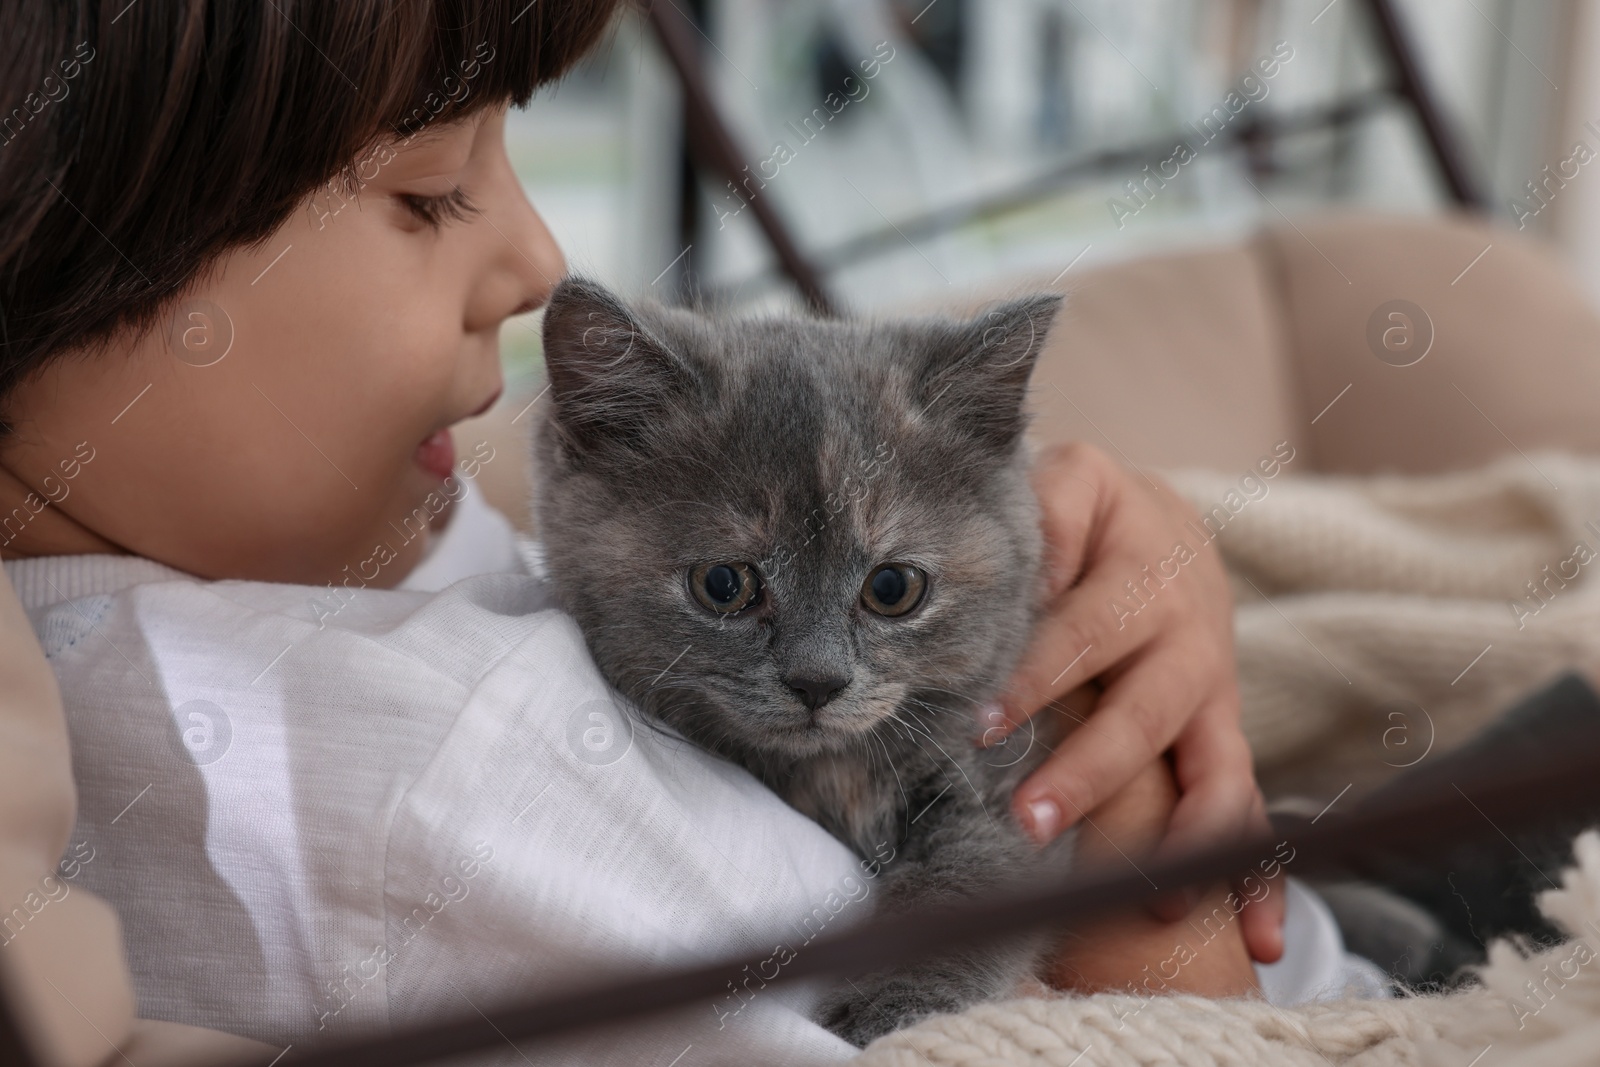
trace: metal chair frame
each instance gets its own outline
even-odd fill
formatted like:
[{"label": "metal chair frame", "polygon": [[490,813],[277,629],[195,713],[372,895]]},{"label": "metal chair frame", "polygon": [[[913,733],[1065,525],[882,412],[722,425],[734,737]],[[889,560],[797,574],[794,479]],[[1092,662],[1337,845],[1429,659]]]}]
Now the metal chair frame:
[{"label": "metal chair frame", "polygon": [[[833,316],[839,309],[825,282],[827,274],[910,240],[937,236],[967,223],[1010,212],[1055,195],[1068,184],[1111,171],[1157,162],[1171,153],[1172,138],[1166,137],[1134,146],[1098,152],[1052,166],[1011,188],[900,220],[819,251],[805,252],[770,199],[758,194],[745,200],[777,262],[777,267],[816,313]],[[1403,26],[1393,0],[1358,0],[1369,14],[1376,43],[1391,74],[1390,82],[1381,88],[1282,118],[1252,117],[1218,137],[1219,142],[1258,152],[1284,137],[1324,129],[1344,128],[1398,99],[1414,113],[1448,199],[1462,209],[1485,213],[1489,206],[1484,187],[1422,71],[1418,55]],[[672,66],[683,93],[684,192],[680,200],[679,233],[686,247],[693,243],[698,217],[694,174],[712,176],[738,190],[751,161],[738,144],[704,74],[698,41],[704,32],[678,2],[651,3],[648,22]],[[694,290],[692,268],[685,264],[678,268],[691,284],[678,286],[680,291]]]}]

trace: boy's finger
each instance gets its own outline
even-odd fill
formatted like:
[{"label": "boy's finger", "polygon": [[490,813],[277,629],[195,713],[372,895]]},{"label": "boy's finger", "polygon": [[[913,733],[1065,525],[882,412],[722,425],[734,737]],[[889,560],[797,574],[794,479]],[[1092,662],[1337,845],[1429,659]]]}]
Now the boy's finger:
[{"label": "boy's finger", "polygon": [[1282,957],[1284,949],[1283,929],[1286,907],[1286,897],[1281,881],[1275,881],[1267,896],[1257,901],[1248,901],[1241,914],[1241,931],[1248,951],[1255,962],[1265,964],[1275,963]]},{"label": "boy's finger", "polygon": [[[1231,728],[1224,698],[1214,697],[1198,710],[1174,745],[1173,764],[1181,792],[1155,856],[1162,859],[1199,849],[1253,829],[1252,816],[1260,798],[1252,774],[1249,751],[1236,727]],[[1165,894],[1150,901],[1149,910],[1164,921],[1175,921],[1188,914],[1201,892],[1192,888],[1182,893]]]},{"label": "boy's finger", "polygon": [[1051,758],[1016,789],[1012,799],[1013,810],[1022,826],[1040,843],[1047,842],[1116,793],[1170,745],[1194,707],[1185,689],[1187,677],[1182,655],[1173,650],[1165,655],[1150,657],[1119,677],[1105,692],[1095,712],[1063,741]]},{"label": "boy's finger", "polygon": [[[1235,835],[1257,833],[1269,826],[1259,789],[1255,788],[1248,766],[1248,749],[1236,730],[1209,740],[1190,741],[1189,730],[1181,742],[1204,746],[1219,745],[1217,751],[1189,758],[1204,765],[1206,779],[1187,784],[1158,853],[1164,854],[1191,849]],[[1286,901],[1281,881],[1267,879],[1258,869],[1248,873],[1254,885],[1236,884],[1235,890],[1246,903],[1240,915],[1242,936],[1253,960],[1259,963],[1275,963],[1283,952],[1282,930]],[[1242,768],[1240,755],[1232,751],[1235,747],[1244,748]],[[1263,883],[1267,888],[1264,896],[1260,895]]]},{"label": "boy's finger", "polygon": [[[1272,878],[1262,877],[1268,887],[1268,896],[1247,905],[1241,918],[1246,947],[1255,961],[1264,964],[1275,963],[1281,958],[1285,947],[1283,932],[1287,899],[1283,870],[1280,865]],[[1264,800],[1258,790],[1255,808],[1252,814],[1252,823],[1264,827],[1270,826]]]},{"label": "boy's finger", "polygon": [[[1116,625],[1120,617],[1109,606],[1120,594],[1120,584],[1128,579],[1121,568],[1106,568],[1088,577],[1084,584],[1068,592],[1053,610],[1037,624],[1027,651],[996,700],[984,710],[983,723],[989,744],[1025,722],[1047,704],[1128,658],[1153,636],[1154,627],[1132,624]],[[996,711],[1002,718],[991,718]]]},{"label": "boy's finger", "polygon": [[1035,494],[1039,504],[1045,551],[1044,572],[1048,583],[1047,598],[1052,601],[1067,589],[1083,570],[1092,535],[1103,526],[1110,495],[1097,471],[1069,450],[1049,456],[1035,471],[1033,479]]},{"label": "boy's finger", "polygon": [[1237,698],[1230,684],[1206,700],[1180,734],[1173,748],[1173,766],[1181,793],[1158,851],[1165,856],[1195,849],[1245,833],[1262,830],[1268,825],[1254,776],[1252,754],[1238,725]]}]

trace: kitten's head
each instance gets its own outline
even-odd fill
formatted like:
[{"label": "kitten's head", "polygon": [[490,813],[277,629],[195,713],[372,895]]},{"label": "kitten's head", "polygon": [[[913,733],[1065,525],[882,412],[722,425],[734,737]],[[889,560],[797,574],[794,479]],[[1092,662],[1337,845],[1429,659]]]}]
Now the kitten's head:
[{"label": "kitten's head", "polygon": [[540,482],[536,513],[562,603],[576,618],[602,671],[622,692],[702,745],[736,758],[756,753],[788,759],[861,743],[895,717],[926,723],[932,715],[963,715],[996,691],[1026,643],[1039,595],[1039,530],[1021,439],[1026,383],[1060,299],[1055,294],[1020,298],[966,321],[858,323],[787,319],[721,321],[658,306],[631,308],[594,283],[569,279],[556,290],[544,319],[544,351],[552,398],[538,436]]}]

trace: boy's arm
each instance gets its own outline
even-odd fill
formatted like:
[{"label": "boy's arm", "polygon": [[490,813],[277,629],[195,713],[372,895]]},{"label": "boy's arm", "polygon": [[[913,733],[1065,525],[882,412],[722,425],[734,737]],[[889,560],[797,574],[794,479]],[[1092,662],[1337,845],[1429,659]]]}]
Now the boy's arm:
[{"label": "boy's arm", "polygon": [[7,577],[0,569],[0,994],[39,1063],[54,1067],[82,1067],[123,1062],[130,1056],[143,1067],[241,1057],[244,1062],[266,1063],[277,1050],[230,1034],[134,1018],[135,1005],[115,914],[105,902],[78,888],[57,866],[68,845],[76,804],[65,719],[56,682]]}]

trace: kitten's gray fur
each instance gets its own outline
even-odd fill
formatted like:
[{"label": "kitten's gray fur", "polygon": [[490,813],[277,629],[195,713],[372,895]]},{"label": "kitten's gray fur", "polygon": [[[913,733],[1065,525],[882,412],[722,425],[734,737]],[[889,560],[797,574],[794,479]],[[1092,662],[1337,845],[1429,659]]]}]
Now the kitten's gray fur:
[{"label": "kitten's gray fur", "polygon": [[[630,308],[595,283],[568,279],[554,293],[544,320],[544,347],[552,400],[538,435],[538,518],[554,582],[605,676],[633,702],[704,747],[744,766],[866,859],[887,843],[896,853],[880,879],[878,908],[890,910],[970,896],[1069,853],[1071,834],[1041,855],[1008,813],[1011,789],[1046,755],[1043,744],[975,749],[978,705],[996,693],[1025,646],[1039,601],[1040,534],[1021,436],[1027,380],[1060,300],[1055,294],[1016,299],[972,320],[874,324],[790,319],[727,322],[656,306]],[[858,1046],[925,1015],[1004,995],[1036,966],[1050,938],[1043,935],[932,958],[912,969],[860,977],[826,1001],[819,1021]],[[687,574],[697,563],[748,562],[762,575],[762,600],[735,615],[716,615],[689,594]],[[862,606],[862,584],[874,567],[889,560],[914,564],[928,576],[922,602],[905,617],[883,618]],[[784,680],[830,674],[850,681],[815,711]]]}]

